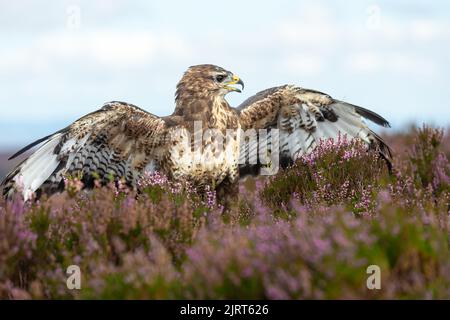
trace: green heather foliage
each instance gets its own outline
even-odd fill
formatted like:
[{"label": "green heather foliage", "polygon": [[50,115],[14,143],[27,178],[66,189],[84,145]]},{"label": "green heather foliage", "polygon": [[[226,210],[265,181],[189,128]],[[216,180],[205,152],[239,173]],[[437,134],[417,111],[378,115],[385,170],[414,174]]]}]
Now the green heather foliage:
[{"label": "green heather foliage", "polygon": [[300,158],[294,165],[275,176],[269,181],[261,194],[263,200],[273,208],[286,207],[292,199],[296,199],[301,203],[310,207],[320,204],[328,205],[348,203],[355,212],[370,210],[372,193],[377,186],[381,187],[385,164],[383,160],[379,158],[375,151],[367,151],[361,141],[348,141],[346,137],[339,137],[337,141],[330,140],[321,142],[314,152]]},{"label": "green heather foliage", "polygon": [[[130,191],[120,183],[96,188],[91,192],[83,192],[81,182],[75,178],[67,179],[64,193],[30,203],[0,200],[0,299],[220,299],[224,298],[243,299],[325,299],[363,299],[450,298],[449,197],[450,192],[449,137],[440,130],[425,127],[404,133],[385,137],[394,150],[394,172],[390,176],[375,151],[368,151],[359,143],[342,137],[335,141],[323,141],[314,153],[299,159],[293,165],[274,176],[241,181],[240,197],[235,206],[226,211],[216,203],[214,192],[206,190],[199,192],[189,185],[173,184],[157,173],[147,175],[140,183],[141,192]],[[69,290],[66,285],[68,265],[78,265],[82,271],[81,290]],[[368,265],[378,265],[381,269],[381,290],[369,290],[366,286]]]}]

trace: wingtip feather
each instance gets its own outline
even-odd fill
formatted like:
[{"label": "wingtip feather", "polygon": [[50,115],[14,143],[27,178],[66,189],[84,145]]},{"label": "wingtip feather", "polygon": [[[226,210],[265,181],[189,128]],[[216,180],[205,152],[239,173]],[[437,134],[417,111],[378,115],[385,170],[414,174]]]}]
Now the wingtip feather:
[{"label": "wingtip feather", "polygon": [[8,158],[8,161],[12,160],[16,158],[32,148],[44,142],[49,140],[56,135],[66,130],[66,128],[39,139],[31,143],[24,147]]},{"label": "wingtip feather", "polygon": [[344,105],[350,107],[354,108],[355,112],[362,117],[371,121],[376,124],[386,128],[391,128],[391,125],[388,120],[387,120],[383,117],[377,113],[368,109],[349,103],[342,101],[338,100],[334,100],[336,103]]}]

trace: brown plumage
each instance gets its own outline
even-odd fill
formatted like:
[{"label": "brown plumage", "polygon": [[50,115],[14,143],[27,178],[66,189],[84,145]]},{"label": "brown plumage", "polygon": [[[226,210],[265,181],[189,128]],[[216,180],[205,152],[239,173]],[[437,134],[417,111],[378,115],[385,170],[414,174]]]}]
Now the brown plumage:
[{"label": "brown plumage", "polygon": [[[265,138],[255,130],[268,129],[267,139],[275,138],[275,129],[279,129],[279,141],[268,144],[269,154],[275,152],[275,145],[279,146],[277,154],[280,158],[292,161],[299,156],[312,150],[320,139],[335,138],[341,133],[364,140],[369,146],[377,148],[388,160],[390,156],[389,149],[380,138],[369,129],[362,120],[361,116],[387,127],[389,123],[374,112],[333,99],[324,93],[286,85],[265,90],[248,99],[236,109],[230,107],[224,96],[231,91],[241,91],[233,85],[240,84],[243,88],[243,82],[230,72],[213,65],[190,66],[177,85],[175,110],[171,116],[158,117],[128,103],[114,101],[107,103],[99,110],[82,117],[66,128],[33,143],[19,151],[13,158],[41,143],[39,148],[14,169],[2,182],[4,195],[11,198],[19,189],[26,200],[35,192],[38,196],[42,193],[50,194],[63,190],[65,176],[80,176],[86,187],[92,187],[96,178],[105,183],[111,179],[123,179],[133,187],[144,171],[161,171],[173,180],[188,180],[198,186],[209,185],[215,187],[220,195],[235,195],[239,177],[247,172],[257,173],[268,165],[257,151]],[[257,132],[255,141],[245,138],[250,131]],[[253,157],[256,153],[256,162],[244,161]],[[200,137],[200,144],[196,145],[196,137]],[[247,130],[242,136],[240,129]]]}]

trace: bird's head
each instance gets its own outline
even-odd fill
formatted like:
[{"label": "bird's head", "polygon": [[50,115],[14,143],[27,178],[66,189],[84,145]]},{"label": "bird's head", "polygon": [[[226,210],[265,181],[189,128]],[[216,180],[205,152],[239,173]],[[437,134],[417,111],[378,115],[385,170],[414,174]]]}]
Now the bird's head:
[{"label": "bird's head", "polygon": [[[210,96],[224,96],[230,92],[241,92],[244,87],[243,81],[237,76],[231,72],[217,66],[209,64],[191,66],[184,74],[177,86],[177,97],[183,94],[187,94],[193,97],[200,98]],[[241,89],[238,88],[234,85],[240,85]]]}]

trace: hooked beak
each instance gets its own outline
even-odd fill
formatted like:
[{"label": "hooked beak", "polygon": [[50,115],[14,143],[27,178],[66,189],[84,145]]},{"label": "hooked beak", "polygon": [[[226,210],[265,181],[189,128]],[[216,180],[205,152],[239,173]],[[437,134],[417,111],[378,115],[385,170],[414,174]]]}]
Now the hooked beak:
[{"label": "hooked beak", "polygon": [[[232,80],[226,83],[225,88],[230,91],[241,92],[244,88],[244,83],[238,76],[234,75],[232,76]],[[234,85],[237,84],[241,86],[241,89],[231,86]]]}]

